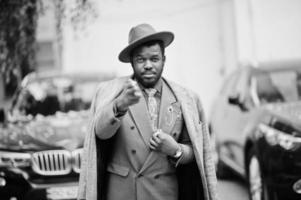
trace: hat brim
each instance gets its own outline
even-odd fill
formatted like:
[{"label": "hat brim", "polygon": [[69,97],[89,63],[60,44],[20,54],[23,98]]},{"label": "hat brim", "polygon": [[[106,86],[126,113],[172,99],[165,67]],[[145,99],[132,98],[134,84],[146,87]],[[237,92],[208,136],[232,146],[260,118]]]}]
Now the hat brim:
[{"label": "hat brim", "polygon": [[130,44],[120,52],[119,57],[118,57],[121,62],[128,63],[130,62],[130,55],[133,49],[134,49],[138,46],[146,42],[154,40],[159,40],[163,41],[164,47],[166,47],[170,44],[171,44],[174,39],[174,35],[172,32],[164,31],[162,32],[158,32],[139,39],[135,41]]}]

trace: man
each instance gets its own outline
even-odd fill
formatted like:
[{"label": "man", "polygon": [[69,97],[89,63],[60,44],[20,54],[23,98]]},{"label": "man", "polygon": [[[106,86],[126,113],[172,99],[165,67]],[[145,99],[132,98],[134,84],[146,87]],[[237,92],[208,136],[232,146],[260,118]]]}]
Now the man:
[{"label": "man", "polygon": [[165,61],[165,48],[175,39],[172,32],[156,32],[153,27],[147,24],[141,24],[132,28],[129,34],[129,44],[119,55],[119,61],[127,63],[131,63],[134,73],[132,77],[122,77],[107,82],[101,83],[93,101],[91,109],[93,114],[91,122],[91,129],[86,138],[84,147],[82,168],[79,187],[78,198],[90,200],[119,200],[123,199],[132,200],[216,200],[216,180],[214,167],[209,144],[209,135],[204,121],[203,110],[197,95],[161,77]]}]

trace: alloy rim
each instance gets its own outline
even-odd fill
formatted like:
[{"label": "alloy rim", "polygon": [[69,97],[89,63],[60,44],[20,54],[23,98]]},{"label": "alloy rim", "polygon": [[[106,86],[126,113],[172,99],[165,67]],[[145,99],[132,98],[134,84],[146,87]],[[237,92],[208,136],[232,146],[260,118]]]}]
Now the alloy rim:
[{"label": "alloy rim", "polygon": [[252,156],[249,166],[249,186],[251,197],[252,200],[261,200],[262,198],[262,181],[261,176],[260,167],[258,159],[254,156]]}]

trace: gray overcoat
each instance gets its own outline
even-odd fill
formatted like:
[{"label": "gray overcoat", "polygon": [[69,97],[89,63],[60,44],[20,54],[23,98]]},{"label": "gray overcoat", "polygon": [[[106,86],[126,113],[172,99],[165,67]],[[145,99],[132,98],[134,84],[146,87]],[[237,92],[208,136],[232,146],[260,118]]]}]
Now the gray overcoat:
[{"label": "gray overcoat", "polygon": [[[195,158],[195,162],[190,165],[178,169],[179,189],[179,197],[184,200],[189,198],[191,200],[217,200],[216,177],[214,163],[212,157],[212,150],[210,144],[208,129],[204,119],[203,110],[200,100],[196,94],[168,80],[164,79],[174,93],[181,106],[184,120],[193,148]],[[104,200],[106,163],[108,155],[107,149],[111,148],[114,142],[109,140],[108,141],[98,139],[94,131],[94,116],[99,108],[110,104],[122,90],[124,83],[130,77],[122,77],[105,82],[102,82],[99,86],[91,106],[92,116],[90,127],[90,130],[87,134],[85,139],[84,146],[79,184],[78,195],[78,200]],[[110,123],[109,121],[102,123]],[[201,195],[199,195],[201,190]]]}]

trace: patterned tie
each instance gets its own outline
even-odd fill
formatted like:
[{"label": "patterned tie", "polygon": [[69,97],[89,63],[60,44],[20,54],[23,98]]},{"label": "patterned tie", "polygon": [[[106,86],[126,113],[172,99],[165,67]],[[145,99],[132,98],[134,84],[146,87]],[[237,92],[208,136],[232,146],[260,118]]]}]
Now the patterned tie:
[{"label": "patterned tie", "polygon": [[157,129],[158,112],[158,105],[155,97],[154,96],[157,91],[156,89],[145,89],[146,95],[147,93],[148,99],[147,103],[148,105],[148,109],[151,121],[151,124],[155,132]]}]

